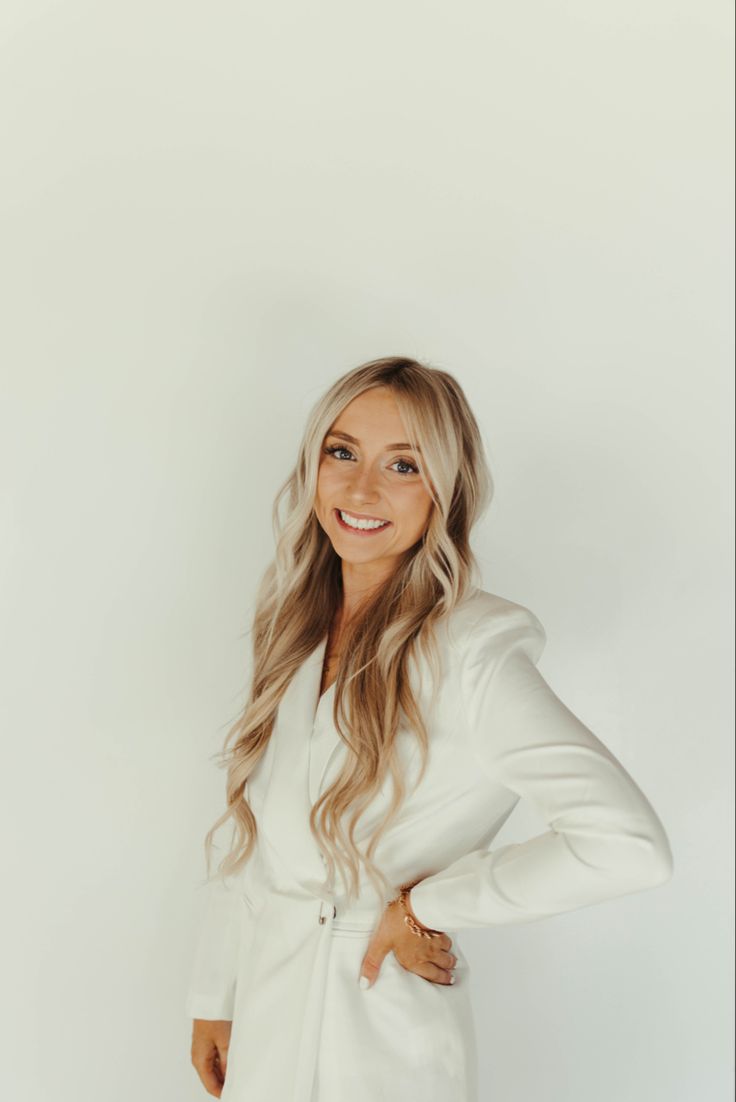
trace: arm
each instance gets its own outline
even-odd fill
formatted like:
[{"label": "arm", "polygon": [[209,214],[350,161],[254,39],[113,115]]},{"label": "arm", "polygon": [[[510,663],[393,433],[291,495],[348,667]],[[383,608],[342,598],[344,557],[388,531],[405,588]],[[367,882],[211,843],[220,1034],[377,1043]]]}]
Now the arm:
[{"label": "arm", "polygon": [[232,1020],[234,1003],[238,951],[244,904],[240,894],[230,880],[227,884],[220,876],[216,876],[205,884],[206,897],[204,915],[199,931],[186,1001],[187,1015],[193,1019]]},{"label": "arm", "polygon": [[547,822],[550,830],[524,842],[473,851],[416,885],[410,893],[410,904],[418,920],[432,929],[458,929],[536,920],[667,882],[673,871],[672,854],[664,828],[648,800],[615,756],[560,700],[534,666],[546,639],[540,623],[528,610],[518,605],[503,629],[485,617],[475,627],[461,663],[460,686],[465,715],[464,735],[480,768],[489,778],[529,801]]}]

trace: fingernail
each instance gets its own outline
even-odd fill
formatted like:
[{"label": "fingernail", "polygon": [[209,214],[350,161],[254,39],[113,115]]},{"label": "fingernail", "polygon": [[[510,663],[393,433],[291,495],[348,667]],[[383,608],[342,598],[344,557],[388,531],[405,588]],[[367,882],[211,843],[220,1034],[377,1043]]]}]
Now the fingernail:
[{"label": "fingernail", "polygon": [[359,981],[359,985],[361,989],[366,989],[370,987],[370,981],[367,976],[361,974]]},{"label": "fingernail", "polygon": [[454,974],[453,973],[450,977],[449,983],[452,984],[454,984],[456,978]]}]

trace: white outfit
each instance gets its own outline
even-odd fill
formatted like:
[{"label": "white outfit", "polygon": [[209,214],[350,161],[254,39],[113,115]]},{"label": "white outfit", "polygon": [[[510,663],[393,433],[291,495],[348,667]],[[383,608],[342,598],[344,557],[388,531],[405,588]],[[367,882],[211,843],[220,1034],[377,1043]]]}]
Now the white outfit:
[{"label": "white outfit", "polygon": [[[374,986],[364,991],[357,985],[363,956],[382,907],[363,872],[361,899],[347,908],[342,891],[325,884],[324,859],[307,825],[310,806],[334,779],[347,753],[332,721],[333,685],[319,698],[326,638],[308,655],[283,696],[268,747],[248,780],[246,793],[259,826],[258,846],[237,880],[211,879],[186,1005],[189,1017],[233,1020],[223,1102],[401,1102],[411,1095],[425,1102],[477,1102],[475,1038],[466,959],[456,938],[457,930],[536,920],[661,884],[673,874],[672,854],[664,827],[642,791],[606,746],[562,703],[535,667],[547,639],[541,623],[528,608],[481,589],[473,589],[436,631],[443,674],[432,702],[429,665],[418,655],[409,672],[429,732],[429,760],[424,779],[412,793],[421,758],[414,734],[401,727],[398,743],[409,787],[404,808],[377,848],[375,859],[395,887],[423,878],[411,891],[412,908],[423,925],[448,932],[457,958],[455,985],[439,985],[403,968],[391,951],[385,958]],[[528,799],[549,825],[548,831],[523,842],[489,848],[520,798]],[[389,802],[389,781],[359,822],[356,840],[363,845]]]}]

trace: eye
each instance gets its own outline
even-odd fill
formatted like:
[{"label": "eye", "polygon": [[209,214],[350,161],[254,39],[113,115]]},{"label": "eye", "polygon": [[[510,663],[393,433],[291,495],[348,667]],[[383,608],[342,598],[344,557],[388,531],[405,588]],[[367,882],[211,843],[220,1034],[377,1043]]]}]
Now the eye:
[{"label": "eye", "polygon": [[400,464],[406,467],[410,467],[408,471],[402,471],[396,472],[402,474],[418,474],[418,468],[408,461],[403,459],[394,460],[394,464]]},{"label": "eye", "polygon": [[348,454],[352,454],[345,446],[339,445],[332,445],[324,448],[324,452],[331,455],[335,458],[335,453],[342,451],[348,452]]},{"label": "eye", "polygon": [[[398,459],[393,461],[392,468],[398,464],[410,468],[407,470],[402,470],[395,472],[403,476],[419,474],[419,470],[414,464],[407,460],[403,459]],[[352,457],[352,454],[346,446],[337,444],[324,447],[323,451],[334,458],[339,462],[344,461],[338,458],[337,453],[343,452]]]}]

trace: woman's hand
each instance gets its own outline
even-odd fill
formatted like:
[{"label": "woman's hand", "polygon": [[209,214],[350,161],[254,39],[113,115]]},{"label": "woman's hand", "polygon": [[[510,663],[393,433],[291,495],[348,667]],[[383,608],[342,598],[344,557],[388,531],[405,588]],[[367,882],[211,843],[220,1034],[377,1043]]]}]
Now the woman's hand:
[{"label": "woman's hand", "polygon": [[191,1061],[208,1093],[219,1098],[224,1084],[227,1066],[227,1058],[232,1022],[228,1020],[216,1020],[194,1019],[193,1024],[191,1051]]},{"label": "woman's hand", "polygon": [[[453,942],[445,932],[437,932],[438,936],[427,938],[414,934],[404,921],[406,912],[398,902],[393,902],[385,908],[380,922],[372,936],[361,964],[360,977],[367,977],[370,987],[376,982],[384,956],[392,949],[401,966],[432,982],[443,984],[453,984],[454,978],[451,970],[457,962],[457,957],[449,951]],[[410,893],[406,898],[408,910],[419,926],[423,925],[411,911]]]}]

